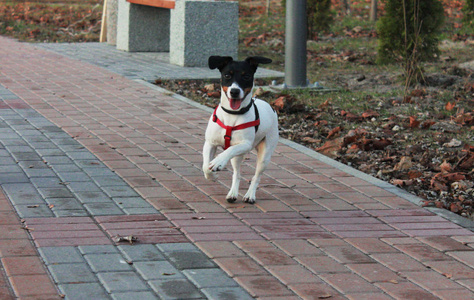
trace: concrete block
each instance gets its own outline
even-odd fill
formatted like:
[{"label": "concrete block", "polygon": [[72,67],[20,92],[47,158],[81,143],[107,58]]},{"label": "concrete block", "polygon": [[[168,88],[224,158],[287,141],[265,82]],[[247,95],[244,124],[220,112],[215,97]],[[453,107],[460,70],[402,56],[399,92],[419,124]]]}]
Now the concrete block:
[{"label": "concrete block", "polygon": [[149,214],[153,214],[158,212],[155,208],[151,207],[137,207],[133,208],[123,208],[123,211],[128,215],[140,215]]},{"label": "concrete block", "polygon": [[124,213],[120,208],[113,203],[101,202],[97,202],[99,203],[88,203],[84,204],[84,207],[89,211],[91,215],[95,216],[106,215],[123,215]]},{"label": "concrete block", "polygon": [[128,300],[132,299],[147,300],[155,300],[158,298],[157,297],[154,293],[146,291],[139,291],[135,292],[115,293],[111,294],[113,300]]},{"label": "concrete block", "polygon": [[152,287],[155,292],[159,295],[160,299],[201,299],[204,297],[195,286],[186,279],[169,279],[165,280],[157,280],[149,281],[150,286]]},{"label": "concrete block", "polygon": [[209,269],[194,269],[184,270],[183,273],[185,275],[200,289],[204,288],[215,287],[237,287],[238,285],[234,280],[227,276],[225,272],[220,269],[216,268],[211,268]]},{"label": "concrete block", "polygon": [[111,197],[138,197],[139,195],[130,187],[124,184],[125,185],[119,186],[110,186],[102,187],[102,188],[107,195]]},{"label": "concrete block", "polygon": [[122,245],[118,246],[119,249],[129,261],[135,262],[144,261],[159,261],[165,259],[163,255],[154,245],[148,244],[139,244],[135,245]]},{"label": "concrete block", "polygon": [[91,267],[94,272],[104,272],[125,271],[129,271],[133,269],[131,267],[120,254],[110,253],[106,254],[86,254],[84,257]]},{"label": "concrete block", "polygon": [[55,264],[68,263],[83,263],[84,261],[82,256],[75,247],[42,247],[38,249],[38,250],[43,258],[47,265]]},{"label": "concrete block", "polygon": [[45,200],[48,204],[53,206],[52,207],[53,211],[58,210],[83,210],[83,208],[81,204],[74,198],[46,198]]},{"label": "concrete block", "polygon": [[50,217],[54,217],[54,215],[50,208],[49,209],[48,205],[43,201],[34,204],[24,205],[16,205],[14,206],[20,218],[35,218]]},{"label": "concrete block", "polygon": [[172,264],[167,261],[146,261],[142,262],[138,262],[134,263],[134,267],[138,270],[139,274],[146,280],[163,279],[169,279],[184,278],[180,271],[175,268]]},{"label": "concrete block", "polygon": [[249,295],[243,288],[239,287],[212,287],[210,288],[205,288],[201,290],[205,295],[207,299],[212,300],[228,299],[243,300],[250,300],[255,299]]},{"label": "concrete block", "polygon": [[238,2],[217,1],[213,2],[207,1],[182,0],[176,2],[175,9],[171,10],[170,31],[170,63],[181,66],[192,67],[206,67],[208,64],[208,57],[212,55],[231,56],[235,59],[237,58],[238,44]]},{"label": "concrete block", "polygon": [[48,268],[56,283],[76,283],[97,282],[98,280],[88,266],[84,263],[77,264],[67,264],[49,265]]},{"label": "concrete block", "polygon": [[170,10],[168,9],[132,4],[124,0],[118,0],[117,36],[117,49],[132,52],[164,52],[169,51]]},{"label": "concrete block", "polygon": [[118,253],[118,251],[116,247],[112,245],[92,245],[90,246],[80,246],[78,247],[81,253],[84,254],[99,254],[114,253]]},{"label": "concrete block", "polygon": [[105,273],[99,273],[98,276],[105,288],[109,293],[119,292],[142,291],[150,290],[147,286],[137,274],[133,272],[109,272]]},{"label": "concrete block", "polygon": [[61,292],[66,295],[66,299],[71,300],[82,300],[86,299],[103,300],[109,300],[110,298],[102,287],[99,283],[75,283],[71,284],[61,284],[58,286]]}]

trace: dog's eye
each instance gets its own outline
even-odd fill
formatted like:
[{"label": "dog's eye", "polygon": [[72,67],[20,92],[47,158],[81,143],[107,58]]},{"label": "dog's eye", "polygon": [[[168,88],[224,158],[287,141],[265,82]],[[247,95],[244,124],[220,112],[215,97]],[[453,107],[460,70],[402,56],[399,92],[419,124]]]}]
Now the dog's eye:
[{"label": "dog's eye", "polygon": [[224,79],[230,79],[233,77],[229,74],[225,74],[224,77]]},{"label": "dog's eye", "polygon": [[252,76],[248,74],[244,74],[242,77],[244,80],[249,81],[252,79]]}]

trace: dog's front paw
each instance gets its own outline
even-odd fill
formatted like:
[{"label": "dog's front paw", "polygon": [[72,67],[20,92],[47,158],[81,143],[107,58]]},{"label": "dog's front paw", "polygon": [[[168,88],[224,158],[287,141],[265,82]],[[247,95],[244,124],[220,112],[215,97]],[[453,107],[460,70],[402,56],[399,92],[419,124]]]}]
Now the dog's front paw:
[{"label": "dog's front paw", "polygon": [[216,181],[218,176],[217,175],[216,173],[211,171],[212,170],[203,170],[205,178],[208,180]]},{"label": "dog's front paw", "polygon": [[220,156],[222,155],[218,155],[215,159],[210,162],[209,166],[209,170],[214,171],[212,172],[220,171],[224,169],[227,163],[227,161]]}]

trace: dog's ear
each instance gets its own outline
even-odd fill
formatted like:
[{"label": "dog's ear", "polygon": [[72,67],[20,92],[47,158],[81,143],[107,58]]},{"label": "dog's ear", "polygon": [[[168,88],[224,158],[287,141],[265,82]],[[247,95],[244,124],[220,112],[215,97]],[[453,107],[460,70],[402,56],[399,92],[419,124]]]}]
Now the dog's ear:
[{"label": "dog's ear", "polygon": [[229,56],[210,56],[208,60],[208,64],[210,69],[214,69],[218,68],[220,71],[224,67],[229,63],[233,61],[233,58]]},{"label": "dog's ear", "polygon": [[259,64],[268,64],[272,62],[272,60],[268,58],[264,57],[256,56],[252,56],[254,57],[249,57],[244,60],[248,63],[256,70]]}]

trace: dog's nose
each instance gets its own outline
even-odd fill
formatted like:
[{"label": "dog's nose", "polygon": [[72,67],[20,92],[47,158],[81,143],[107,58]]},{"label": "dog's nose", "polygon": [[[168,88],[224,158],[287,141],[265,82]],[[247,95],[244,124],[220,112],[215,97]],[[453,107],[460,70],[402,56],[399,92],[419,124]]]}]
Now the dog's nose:
[{"label": "dog's nose", "polygon": [[232,88],[230,91],[230,94],[232,98],[238,98],[240,94],[240,90],[236,88]]}]

